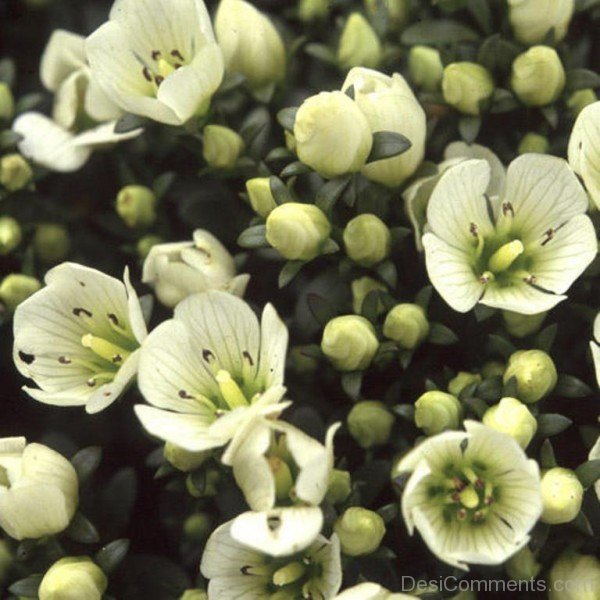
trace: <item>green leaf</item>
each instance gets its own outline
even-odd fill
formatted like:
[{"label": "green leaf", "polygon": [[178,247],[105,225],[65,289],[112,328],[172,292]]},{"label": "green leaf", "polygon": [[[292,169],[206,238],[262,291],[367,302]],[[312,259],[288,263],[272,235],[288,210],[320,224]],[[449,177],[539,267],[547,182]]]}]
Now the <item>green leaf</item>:
[{"label": "green leaf", "polygon": [[332,179],[323,185],[316,194],[315,205],[326,213],[329,214],[337,201],[341,196],[351,180],[351,176],[345,176]]},{"label": "green leaf", "polygon": [[387,260],[377,266],[376,270],[380,278],[391,288],[395,288],[397,284],[397,271],[395,265],[391,261]]},{"label": "green leaf", "polygon": [[423,288],[416,294],[414,299],[414,303],[422,307],[425,311],[427,310],[432,296],[433,288],[431,285],[428,285]]},{"label": "green leaf", "polygon": [[549,439],[546,439],[542,445],[540,452],[540,466],[544,469],[548,469],[556,467],[557,465],[553,447]]},{"label": "green leaf", "polygon": [[323,352],[318,344],[310,344],[298,347],[300,354],[310,358],[319,359],[323,358]]},{"label": "green leaf", "polygon": [[483,119],[477,116],[461,116],[458,122],[458,127],[459,133],[464,141],[468,144],[472,144],[476,139],[479,133]]},{"label": "green leaf", "polygon": [[126,114],[118,120],[115,125],[114,129],[114,133],[118,134],[131,132],[144,126],[146,119],[137,115],[130,114]]},{"label": "green leaf", "polygon": [[0,147],[4,150],[10,149],[18,144],[23,138],[23,136],[15,131],[8,129],[0,132]]},{"label": "green leaf", "polygon": [[474,397],[470,397],[463,400],[463,404],[470,408],[475,414],[480,420],[488,409],[488,405],[482,400]]},{"label": "green leaf", "polygon": [[286,166],[281,172],[280,176],[284,178],[292,177],[304,174],[310,172],[311,170],[310,168],[300,161],[295,161]]},{"label": "green leaf", "polygon": [[399,513],[399,506],[397,502],[395,502],[381,507],[376,511],[385,523],[389,523],[397,517]]},{"label": "green leaf", "polygon": [[502,398],[503,386],[502,378],[499,376],[494,377],[489,377],[477,385],[476,394],[477,396],[487,402],[497,402]]},{"label": "green leaf", "polygon": [[596,483],[600,478],[600,459],[593,460],[588,460],[577,468],[575,472],[579,480],[583,486],[586,489]]},{"label": "green leaf", "polygon": [[436,46],[443,45],[452,44],[460,42],[474,42],[479,40],[480,36],[471,28],[459,22],[448,19],[421,20],[420,21],[406,28],[403,32],[401,38],[401,43],[410,46],[423,44]]},{"label": "green leaf", "polygon": [[555,340],[558,328],[558,326],[556,323],[548,326],[538,333],[534,339],[534,347],[543,351],[549,353]]},{"label": "green leaf", "polygon": [[502,395],[504,397],[512,397],[516,398],[518,394],[518,385],[516,377],[512,376],[506,383],[504,383]]},{"label": "green leaf", "polygon": [[550,105],[540,108],[542,114],[550,126],[554,129],[558,126],[559,118],[559,113],[555,105]]},{"label": "green leaf", "polygon": [[392,412],[393,412],[400,417],[410,422],[414,422],[415,408],[413,404],[400,404],[392,407]]},{"label": "green leaf", "polygon": [[373,133],[373,143],[371,151],[367,160],[367,164],[397,156],[409,150],[412,145],[411,141],[402,134],[390,131],[378,131]]},{"label": "green leaf", "polygon": [[293,201],[293,199],[290,191],[284,182],[279,178],[275,176],[271,176],[269,179],[269,186],[274,199],[277,204],[282,204]]},{"label": "green leaf", "polygon": [[126,555],[129,549],[130,543],[128,539],[118,539],[108,544],[95,554],[95,561],[105,574],[109,575],[111,573],[118,567]]},{"label": "green leaf", "polygon": [[466,0],[466,7],[471,13],[482,30],[487,34],[491,32],[493,28],[492,15],[490,6],[488,0]]},{"label": "green leaf", "polygon": [[586,397],[592,394],[592,389],[585,383],[579,379],[571,375],[563,374],[559,374],[557,385],[554,391],[554,395],[562,396],[568,398],[579,398]]},{"label": "green leaf", "polygon": [[575,91],[583,89],[600,87],[600,74],[588,69],[580,68],[578,69],[574,69],[567,72],[567,81],[566,86],[569,91]]},{"label": "green leaf", "polygon": [[259,106],[248,115],[240,128],[239,133],[248,148],[257,140],[259,135],[269,128],[271,120],[270,113],[263,106]]},{"label": "green leaf", "polygon": [[478,322],[483,322],[494,316],[497,312],[495,308],[492,308],[481,304],[477,304],[474,308],[473,312]]},{"label": "green leaf", "polygon": [[288,261],[281,270],[279,276],[278,280],[278,284],[279,288],[283,288],[291,282],[306,263],[305,261],[301,261]]},{"label": "green leaf", "polygon": [[218,94],[223,94],[227,93],[236,89],[245,83],[246,78],[243,74],[237,73],[227,73],[224,78],[218,90]]},{"label": "green leaf", "polygon": [[24,113],[32,110],[38,107],[44,100],[44,94],[33,92],[20,97],[16,104],[15,109],[15,113],[18,114]]},{"label": "green leaf", "polygon": [[361,315],[368,320],[373,324],[376,324],[378,317],[379,313],[380,301],[380,290],[371,290],[364,298],[362,303],[361,310]]},{"label": "green leaf", "polygon": [[490,110],[491,114],[499,114],[509,112],[520,107],[520,104],[516,97],[509,90],[497,88],[494,93]]},{"label": "green leaf", "polygon": [[575,528],[585,535],[590,537],[594,537],[594,532],[589,520],[583,511],[580,511],[577,516],[571,523]]},{"label": "green leaf", "polygon": [[508,358],[517,350],[515,346],[509,341],[506,338],[496,334],[489,334],[489,345],[491,350],[496,353],[500,355],[504,358]]},{"label": "green leaf", "polygon": [[14,87],[16,73],[16,69],[14,61],[10,58],[7,57],[0,60],[0,81],[6,84],[10,87]]},{"label": "green leaf", "polygon": [[600,0],[576,0],[576,4],[575,11],[577,12],[581,12],[589,10],[598,6],[600,6]]},{"label": "green leaf", "polygon": [[100,538],[96,527],[84,516],[80,513],[76,513],[74,517],[65,532],[66,535],[71,539],[77,542],[85,544],[90,544],[97,543]]},{"label": "green leaf", "polygon": [[414,350],[409,350],[401,349],[399,352],[399,357],[400,363],[403,369],[407,369],[411,362],[414,355]]},{"label": "green leaf", "polygon": [[478,54],[478,62],[491,71],[501,70],[506,71],[510,70],[513,62],[516,57],[521,51],[520,47],[513,42],[503,39],[500,34],[494,34],[486,39],[480,46]]},{"label": "green leaf", "polygon": [[316,293],[309,293],[307,296],[307,302],[309,310],[317,322],[322,326],[326,325],[330,320],[337,316],[337,311],[334,305],[330,303],[327,299]]},{"label": "green leaf", "polygon": [[277,114],[277,120],[282,127],[289,132],[293,132],[294,125],[297,111],[298,111],[298,107],[288,107],[280,110]]},{"label": "green leaf", "polygon": [[16,596],[28,598],[37,598],[40,585],[43,578],[43,574],[33,574],[12,584],[7,591]]},{"label": "green leaf", "polygon": [[241,233],[237,240],[238,245],[242,247],[251,249],[268,247],[269,245],[266,239],[266,225],[260,224],[248,228]]},{"label": "green leaf", "polygon": [[304,49],[306,54],[318,60],[327,64],[333,65],[337,65],[337,59],[335,53],[327,46],[323,44],[312,43],[306,45]]},{"label": "green leaf", "polygon": [[567,429],[572,424],[572,420],[560,414],[543,414],[538,416],[537,421],[538,423],[537,436],[541,438],[547,438],[561,433]]},{"label": "green leaf", "polygon": [[333,240],[332,238],[328,238],[322,246],[320,250],[321,254],[333,254],[339,251],[340,247],[338,243]]},{"label": "green leaf", "polygon": [[429,334],[427,340],[429,342],[436,345],[450,345],[456,343],[459,338],[452,330],[443,324],[434,322],[431,325]]},{"label": "green leaf", "polygon": [[341,376],[341,386],[344,391],[351,399],[356,400],[360,397],[361,387],[362,387],[363,373],[359,371],[344,373]]},{"label": "green leaf", "polygon": [[155,178],[152,185],[152,188],[157,199],[161,199],[167,192],[175,180],[177,176],[175,172],[169,171],[162,174]]},{"label": "green leaf", "polygon": [[97,446],[92,446],[83,449],[78,452],[72,457],[71,462],[76,471],[80,483],[84,483],[96,470],[102,458],[102,448]]}]

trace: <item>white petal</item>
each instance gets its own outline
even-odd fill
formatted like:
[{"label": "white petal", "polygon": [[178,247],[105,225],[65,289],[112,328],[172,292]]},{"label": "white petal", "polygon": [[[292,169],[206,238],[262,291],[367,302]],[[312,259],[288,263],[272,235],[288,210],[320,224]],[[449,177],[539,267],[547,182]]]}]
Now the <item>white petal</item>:
[{"label": "white petal", "polygon": [[84,101],[85,112],[93,119],[100,122],[109,121],[116,121],[123,115],[123,111],[115,104],[103,90],[92,76],[89,67],[87,70],[88,81],[88,85]]},{"label": "white petal", "polygon": [[17,144],[21,153],[34,162],[51,170],[62,172],[76,171],[86,163],[91,153],[89,148],[76,146],[74,142],[75,136],[61,127],[46,116],[35,112],[29,112],[17,117],[13,124],[13,130],[24,138]]},{"label": "white petal", "polygon": [[291,507],[262,512],[247,512],[240,515],[233,520],[231,531],[232,538],[249,547],[275,557],[290,555],[305,549],[313,542],[319,533],[323,524],[323,514],[319,508],[309,507]]},{"label": "white petal", "polygon": [[260,353],[257,377],[259,380],[263,380],[266,388],[283,383],[286,355],[289,335],[287,328],[271,304],[267,304],[264,309],[261,320],[260,333]]},{"label": "white petal", "polygon": [[124,282],[127,296],[128,314],[131,329],[137,341],[141,344],[147,336],[147,328],[139,297],[138,296],[130,281],[129,268],[125,266],[124,275]]},{"label": "white petal", "polygon": [[123,133],[115,133],[115,129],[116,121],[102,124],[84,131],[73,138],[73,145],[78,148],[83,148],[92,149],[128,140],[139,136],[144,130],[140,128]]},{"label": "white petal", "polygon": [[333,534],[330,541],[320,535],[314,543],[307,553],[312,563],[319,566],[320,574],[312,578],[309,584],[308,590],[312,595],[313,598],[332,598],[340,589],[342,582],[342,573],[340,543],[337,535]]},{"label": "white petal", "polygon": [[590,342],[590,347],[592,355],[597,383],[600,387],[600,347],[595,341]]},{"label": "white petal", "polygon": [[458,249],[467,250],[472,249],[473,241],[472,227],[476,226],[479,233],[485,237],[493,233],[493,226],[489,216],[487,202],[485,196],[490,180],[490,166],[486,161],[478,160],[467,160],[456,165],[446,171],[435,188],[430,198],[427,210],[427,222],[432,232],[448,244]]},{"label": "white petal", "polygon": [[56,91],[66,78],[74,72],[85,67],[86,62],[84,46],[85,38],[77,34],[57,28],[52,34],[43,52],[40,63],[40,77],[44,86],[51,91]]},{"label": "white petal", "polygon": [[84,91],[87,84],[87,78],[83,69],[75,71],[64,80],[59,86],[56,92],[55,96],[52,116],[54,121],[63,128],[69,130],[73,127],[78,116],[81,95]]},{"label": "white petal", "polygon": [[[600,436],[590,451],[588,458],[588,460],[595,460],[600,459]],[[600,479],[594,485],[595,492],[600,502]],[[600,381],[600,377],[598,380]]]},{"label": "white petal", "polygon": [[480,303],[490,307],[504,310],[508,310],[528,315],[537,314],[549,310],[567,298],[563,295],[548,293],[539,290],[524,281],[516,281],[513,285],[501,287],[492,283],[487,286],[485,293]]},{"label": "white petal", "polygon": [[425,252],[427,271],[432,284],[445,301],[455,310],[459,312],[467,312],[472,309],[479,300],[484,291],[484,286],[477,278],[470,264],[471,259],[467,251],[452,246],[442,240],[432,233],[426,233],[422,239]]}]

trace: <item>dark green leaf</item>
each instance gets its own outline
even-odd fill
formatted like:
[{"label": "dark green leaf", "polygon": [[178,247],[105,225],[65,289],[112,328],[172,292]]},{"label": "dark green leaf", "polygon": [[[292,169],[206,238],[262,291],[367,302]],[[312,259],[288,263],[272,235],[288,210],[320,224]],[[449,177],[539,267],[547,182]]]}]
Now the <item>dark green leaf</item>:
[{"label": "dark green leaf", "polygon": [[125,539],[118,539],[108,544],[98,551],[95,557],[95,561],[105,574],[109,575],[111,573],[117,568],[128,552],[130,544],[129,540]]},{"label": "dark green leaf", "polygon": [[281,126],[286,130],[290,132],[293,132],[294,125],[297,111],[298,111],[298,107],[288,107],[280,110],[277,114],[277,119]]},{"label": "dark green leaf", "polygon": [[376,323],[379,314],[380,300],[380,290],[371,290],[364,298],[362,303],[361,310],[361,315],[374,324]]},{"label": "dark green leaf", "polygon": [[431,323],[430,331],[427,340],[429,342],[436,345],[450,345],[456,343],[459,338],[453,331],[446,326],[440,323]]},{"label": "dark green leaf", "polygon": [[241,233],[237,241],[238,245],[244,248],[250,248],[250,249],[267,247],[269,245],[266,239],[266,225],[260,224],[248,228]]},{"label": "dark green leaf", "polygon": [[344,391],[351,399],[356,400],[360,397],[360,395],[362,384],[363,374],[360,370],[355,372],[342,373],[341,378],[341,386]]},{"label": "dark green leaf", "polygon": [[303,355],[310,358],[319,359],[323,357],[323,354],[319,345],[315,344],[310,344],[299,347],[299,352]]},{"label": "dark green leaf", "polygon": [[506,71],[510,69],[515,58],[521,51],[520,47],[513,42],[503,39],[500,34],[494,34],[486,39],[481,45],[478,54],[478,62],[491,71],[501,70]]},{"label": "dark green leaf", "polygon": [[543,351],[549,353],[555,340],[558,328],[558,324],[552,324],[545,328],[540,332],[536,336],[534,340],[534,347]]},{"label": "dark green leaf", "polygon": [[390,260],[381,263],[377,266],[376,270],[381,279],[391,288],[395,288],[397,284],[397,271],[395,266]]},{"label": "dark green leaf", "polygon": [[332,179],[323,185],[317,192],[315,202],[316,206],[328,214],[330,214],[331,210],[346,188],[351,180],[351,176],[345,176]]},{"label": "dark green leaf", "polygon": [[166,194],[168,190],[176,179],[176,173],[169,171],[162,174],[155,178],[152,187],[155,195],[157,199],[161,199]]},{"label": "dark green leaf", "polygon": [[483,119],[477,116],[461,116],[458,122],[458,126],[459,132],[463,140],[468,144],[472,144],[476,139],[479,133]]},{"label": "dark green leaf", "polygon": [[493,28],[491,9],[488,0],[466,0],[466,6],[473,16],[482,30],[487,34],[491,32]]},{"label": "dark green leaf", "polygon": [[398,516],[398,512],[399,506],[397,502],[395,502],[381,507],[376,511],[385,523],[389,523],[393,520]]},{"label": "dark green leaf", "polygon": [[283,288],[291,282],[305,264],[305,261],[288,261],[281,270],[279,276],[278,280],[278,284],[279,288]]},{"label": "dark green leaf", "polygon": [[7,57],[0,60],[0,81],[6,84],[10,87],[14,87],[15,80],[16,70],[14,61],[10,58]]},{"label": "dark green leaf", "polygon": [[577,12],[581,12],[589,10],[595,7],[600,6],[600,0],[576,0],[576,4],[575,11]]},{"label": "dark green leaf", "polygon": [[461,42],[473,42],[479,40],[479,36],[474,30],[459,22],[447,19],[437,19],[433,20],[426,20],[420,21],[406,28],[403,32],[401,38],[402,44],[410,46],[423,44],[436,46],[456,43]]},{"label": "dark green leaf", "polygon": [[294,162],[289,164],[281,171],[280,176],[286,178],[301,175],[307,173],[311,171],[311,169],[303,163],[299,161]]},{"label": "dark green leaf", "polygon": [[40,585],[44,575],[38,574],[33,574],[12,584],[9,588],[9,592],[17,596],[28,598],[37,598]]},{"label": "dark green leaf", "polygon": [[244,84],[246,78],[243,74],[237,73],[227,73],[224,78],[220,86],[218,91],[220,94],[224,94],[234,90]]},{"label": "dark green leaf", "polygon": [[335,53],[327,46],[323,44],[312,43],[306,45],[304,49],[307,54],[312,57],[327,64],[336,65],[337,61]]},{"label": "dark green leaf", "polygon": [[393,412],[400,417],[410,422],[414,421],[415,408],[413,404],[400,404],[392,407],[392,412]]},{"label": "dark green leaf", "polygon": [[72,457],[71,462],[76,471],[80,483],[85,482],[96,470],[102,458],[102,449],[97,446],[93,446],[82,449]]},{"label": "dark green leaf", "polygon": [[8,129],[0,132],[0,148],[6,150],[13,147],[23,139],[23,136],[15,131]]},{"label": "dark green leaf", "polygon": [[508,112],[517,109],[520,105],[520,104],[516,97],[508,90],[497,88],[492,98],[492,103],[489,111],[494,114],[499,114]]},{"label": "dark green leaf", "polygon": [[541,107],[541,111],[544,117],[549,124],[554,129],[558,126],[559,118],[559,114],[557,109],[555,105],[550,105],[542,108]]},{"label": "dark green leaf", "polygon": [[130,114],[126,114],[118,120],[115,125],[114,132],[118,134],[123,133],[127,133],[143,127],[145,123],[145,119],[137,115]]},{"label": "dark green leaf", "polygon": [[412,145],[411,141],[403,135],[399,133],[388,131],[378,131],[373,134],[373,143],[371,151],[367,160],[367,164],[397,156],[407,151]]},{"label": "dark green leaf", "polygon": [[317,323],[324,327],[331,319],[337,316],[337,312],[335,306],[333,305],[326,299],[320,295],[315,293],[309,293],[307,296],[307,303],[310,311]]},{"label": "dark green leaf", "polygon": [[502,396],[507,397],[512,397],[516,398],[518,394],[518,385],[516,377],[512,376],[508,381],[504,383],[503,389]]},{"label": "dark green leaf", "polygon": [[407,369],[410,364],[414,355],[414,350],[405,350],[403,349],[399,351],[399,357],[400,363],[403,369]]},{"label": "dark green leaf", "polygon": [[474,312],[477,322],[483,322],[492,317],[496,314],[496,309],[481,304],[477,304],[474,308]]},{"label": "dark green leaf", "polygon": [[269,181],[270,189],[274,199],[277,204],[283,204],[287,202],[291,202],[293,199],[290,191],[282,180],[275,176],[270,176]]},{"label": "dark green leaf", "polygon": [[562,396],[568,398],[579,398],[586,397],[592,394],[592,390],[586,383],[571,375],[563,374],[559,374],[557,385],[554,391],[554,395]]},{"label": "dark green leaf", "polygon": [[325,242],[321,247],[321,254],[334,254],[340,250],[340,246],[332,238],[328,238]]},{"label": "dark green leaf", "polygon": [[262,133],[268,131],[271,119],[269,111],[262,106],[260,106],[252,111],[245,119],[239,131],[240,136],[242,137],[247,147],[250,147]]},{"label": "dark green leaf", "polygon": [[36,108],[43,102],[44,98],[44,94],[33,92],[35,93],[30,93],[23,96],[16,102],[15,111],[18,114],[27,112],[32,110]]},{"label": "dark green leaf", "polygon": [[499,335],[493,334],[489,334],[489,345],[491,350],[496,353],[500,355],[504,358],[508,358],[517,350],[515,346],[509,341],[505,338]]},{"label": "dark green leaf", "polygon": [[487,402],[495,402],[500,400],[503,394],[503,385],[501,376],[491,377],[486,379],[477,386],[476,393],[477,396]]},{"label": "dark green leaf", "polygon": [[586,489],[596,483],[600,478],[600,459],[596,459],[594,460],[588,460],[577,468],[575,472],[582,485]]},{"label": "dark green leaf", "polygon": [[547,438],[561,433],[567,429],[572,424],[572,420],[560,414],[543,414],[538,416],[537,420],[538,424],[537,435],[541,438]]},{"label": "dark green leaf", "polygon": [[577,516],[571,523],[575,528],[585,535],[590,537],[594,537],[594,532],[589,520],[582,510]]},{"label": "dark green leaf", "polygon": [[74,517],[65,532],[66,535],[71,539],[77,542],[85,544],[90,544],[97,543],[100,538],[97,530],[93,524],[84,516],[80,513],[76,513]]},{"label": "dark green leaf", "polygon": [[294,156],[286,147],[277,147],[270,151],[265,158],[266,162],[281,160],[288,160]]},{"label": "dark green leaf", "polygon": [[544,469],[549,469],[553,468],[557,465],[553,447],[550,440],[546,439],[542,445],[540,452],[540,466]]},{"label": "dark green leaf", "polygon": [[482,400],[474,397],[469,397],[471,398],[466,398],[463,402],[463,404],[470,408],[477,416],[480,420],[488,409],[488,405]]},{"label": "dark green leaf", "polygon": [[428,308],[431,298],[433,290],[432,286],[428,285],[417,292],[415,296],[414,302],[425,310]]},{"label": "dark green leaf", "polygon": [[600,75],[597,73],[591,70],[581,68],[577,69],[574,69],[567,72],[567,83],[566,83],[568,90],[573,91],[583,89],[600,87]]}]

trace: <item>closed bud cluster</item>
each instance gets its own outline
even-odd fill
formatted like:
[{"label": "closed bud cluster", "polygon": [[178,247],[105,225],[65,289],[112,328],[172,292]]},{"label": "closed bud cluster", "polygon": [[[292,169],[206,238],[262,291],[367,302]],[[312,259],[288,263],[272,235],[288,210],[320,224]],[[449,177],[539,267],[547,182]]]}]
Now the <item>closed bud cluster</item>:
[{"label": "closed bud cluster", "polygon": [[[474,383],[481,383],[482,379],[481,375],[476,373],[461,371],[453,378],[448,383],[448,391],[454,396],[458,398],[463,390],[468,386]],[[500,374],[505,370],[503,368]]]},{"label": "closed bud cluster", "polygon": [[5,82],[0,82],[0,119],[2,120],[9,121],[12,117],[14,113],[14,100],[12,92],[9,86]]},{"label": "closed bud cluster", "polygon": [[547,311],[541,313],[530,315],[523,315],[523,314],[505,310],[502,313],[506,329],[510,335],[520,338],[523,338],[538,332],[547,314]]},{"label": "closed bud cluster", "polygon": [[[366,276],[353,280],[351,284],[353,311],[358,314],[360,314],[362,310],[364,298],[372,291],[378,291],[385,292],[387,289],[385,285],[370,277]],[[381,301],[378,303],[377,310],[378,314],[382,313],[385,310]]]},{"label": "closed bud cluster", "polygon": [[128,185],[121,189],[117,195],[116,204],[116,210],[118,214],[127,226],[131,228],[144,228],[153,224],[156,218],[156,204],[157,200],[155,194],[150,188],[140,185]]},{"label": "closed bud cluster", "polygon": [[511,87],[516,95],[525,105],[541,107],[552,103],[562,94],[566,81],[566,74],[560,58],[555,49],[540,45],[531,48],[517,57],[512,64]]},{"label": "closed bud cluster", "polygon": [[554,467],[543,474],[541,482],[543,509],[541,520],[546,523],[554,525],[566,523],[572,521],[580,512],[583,499],[584,488],[574,472],[566,468]]},{"label": "closed bud cluster", "polygon": [[374,214],[361,214],[350,221],[346,226],[343,233],[343,239],[346,253],[353,261],[362,266],[368,267],[373,266],[382,261],[389,256],[391,245],[391,234],[386,224]]},{"label": "closed bud cluster", "polygon": [[372,511],[359,507],[353,507],[346,510],[336,521],[334,527],[334,531],[339,538],[341,546],[342,552],[349,556],[359,556],[373,553],[380,545],[386,531],[384,522],[380,515]]},{"label": "closed bud cluster", "polygon": [[22,231],[18,222],[13,217],[0,217],[0,255],[6,255],[13,251],[20,243],[22,239]]},{"label": "closed bud cluster", "polygon": [[456,397],[450,394],[439,391],[433,390],[424,393],[418,399],[415,404],[415,424],[429,436],[438,434],[448,429],[455,429],[459,427],[462,416],[462,408],[460,403]]},{"label": "closed bud cluster", "polygon": [[369,448],[378,445],[383,445],[389,441],[392,428],[395,420],[393,415],[389,410],[384,403],[377,401],[363,401],[354,405],[347,418],[347,423],[350,433],[357,443],[363,448]]},{"label": "closed bud cluster", "polygon": [[335,505],[344,502],[350,494],[352,490],[351,476],[348,471],[337,469],[332,469],[329,479],[327,491],[325,498],[330,503]]},{"label": "closed bud cluster", "polygon": [[14,312],[17,306],[41,288],[41,283],[34,277],[17,273],[6,275],[0,284],[0,301],[9,312]]},{"label": "closed bud cluster", "polygon": [[525,449],[531,441],[537,430],[537,421],[526,406],[517,399],[509,397],[505,397],[496,405],[489,408],[485,413],[482,420],[484,424],[496,430],[507,434],[514,438],[521,447]]},{"label": "closed bud cluster", "polygon": [[484,67],[478,64],[469,62],[456,62],[446,66],[443,73],[442,86],[443,95],[446,102],[463,114],[478,116],[489,105],[495,89],[494,81],[490,72]]},{"label": "closed bud cluster", "polygon": [[68,253],[70,248],[70,241],[68,232],[66,227],[60,224],[46,223],[37,226],[33,240],[33,246],[38,257],[43,261],[47,263],[55,263],[64,260]]},{"label": "closed bud cluster", "polygon": [[379,343],[373,325],[365,318],[355,315],[347,315],[336,317],[328,322],[324,330],[320,348],[338,371],[357,371],[366,369],[371,363],[379,347]]},{"label": "closed bud cluster", "polygon": [[310,261],[320,255],[322,247],[329,237],[331,230],[331,225],[325,213],[316,206],[302,203],[289,202],[276,207],[267,217],[266,226],[266,238],[269,244],[277,250],[285,259]]},{"label": "closed bud cluster", "polygon": [[394,341],[399,347],[407,350],[411,350],[417,348],[427,337],[431,328],[424,309],[417,304],[403,303],[395,306],[387,315],[383,327],[383,333],[385,337]]},{"label": "closed bud cluster", "polygon": [[277,206],[271,190],[269,177],[257,177],[246,181],[245,185],[251,207],[257,214],[264,218],[268,216],[272,210],[276,208]]},{"label": "closed bud cluster", "polygon": [[381,61],[383,51],[381,43],[377,34],[364,16],[357,12],[350,14],[343,30],[339,41],[338,52],[338,62],[343,69],[348,70],[354,67],[359,67],[376,68]]},{"label": "closed bud cluster", "polygon": [[428,92],[436,92],[440,87],[444,71],[444,67],[438,49],[426,46],[417,45],[412,47],[409,52],[409,70],[411,78],[417,86]]},{"label": "closed bud cluster", "polygon": [[238,133],[227,127],[219,125],[207,125],[203,130],[203,157],[209,166],[216,169],[232,169],[245,148],[245,143]]},{"label": "closed bud cluster", "polygon": [[88,557],[64,557],[53,564],[43,577],[38,594],[40,600],[101,600],[107,585],[107,578],[100,568]]},{"label": "closed bud cluster", "polygon": [[33,177],[33,172],[28,162],[20,154],[15,153],[8,154],[0,158],[0,184],[10,192],[14,192],[25,188],[31,181]]},{"label": "closed bud cluster", "polygon": [[556,386],[558,375],[554,363],[548,354],[540,350],[516,351],[509,359],[508,365],[503,377],[504,384],[508,382],[512,377],[516,378],[518,399],[528,404],[537,402],[549,394]]}]

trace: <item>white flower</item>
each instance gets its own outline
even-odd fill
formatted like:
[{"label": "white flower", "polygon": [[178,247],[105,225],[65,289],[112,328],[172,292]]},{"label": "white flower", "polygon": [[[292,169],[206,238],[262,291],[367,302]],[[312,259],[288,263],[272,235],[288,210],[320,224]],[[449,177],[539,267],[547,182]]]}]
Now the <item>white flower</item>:
[{"label": "white flower", "polygon": [[568,149],[568,159],[571,166],[576,173],[580,175],[595,206],[600,210],[600,148],[598,141],[600,134],[600,100],[587,106],[579,113],[570,137]]},{"label": "white flower", "polygon": [[230,294],[218,290],[192,295],[176,306],[173,318],[164,322],[154,329],[143,344],[140,362],[139,387],[146,400],[153,406],[137,405],[135,410],[143,425],[151,434],[191,451],[200,451],[225,445],[246,421],[262,414],[280,413],[284,406],[278,402],[286,391],[282,385],[288,337],[287,329],[271,304],[264,308],[261,325],[255,314],[244,301]]},{"label": "white flower", "polygon": [[21,115],[14,121],[12,129],[23,138],[18,143],[18,148],[23,155],[39,165],[58,172],[71,172],[80,169],[88,160],[95,149],[101,148],[136,137],[143,131],[139,128],[125,133],[114,133],[115,121],[104,123],[78,133],[68,130],[43,114],[36,112],[28,112]]},{"label": "white flower", "polygon": [[228,522],[215,530],[207,542],[200,567],[202,575],[209,580],[208,593],[211,600],[229,600],[233,598],[259,600],[270,600],[278,590],[285,587],[286,598],[311,598],[329,600],[333,598],[341,586],[342,576],[339,541],[335,535],[329,541],[321,535],[304,550],[284,556],[274,557],[266,553],[252,549],[236,541],[232,536],[232,522]]},{"label": "white flower", "polygon": [[402,459],[395,469],[396,475],[411,472],[402,497],[402,513],[410,535],[417,528],[431,551],[441,560],[466,571],[469,563],[492,565],[501,563],[528,543],[529,533],[541,514],[542,506],[539,469],[536,462],[528,458],[512,437],[474,421],[465,421],[466,432],[446,432],[427,439]]},{"label": "white flower", "polygon": [[193,233],[193,241],[159,244],[152,247],[144,263],[142,281],[153,287],[159,301],[168,307],[173,307],[185,298],[195,293],[211,290],[222,290],[242,297],[250,277],[246,274],[236,275],[236,268],[233,258],[217,238],[207,231],[199,229]]},{"label": "white flower", "polygon": [[504,185],[505,177],[505,169],[499,158],[489,148],[476,144],[468,144],[458,141],[450,144],[446,147],[444,154],[444,161],[437,165],[436,172],[419,178],[404,190],[403,195],[406,213],[410,220],[415,233],[415,243],[418,251],[422,252],[423,248],[421,239],[426,221],[427,208],[432,192],[443,174],[451,167],[467,159],[480,159],[485,160],[489,163],[491,171],[490,181],[486,193],[491,197],[499,195]]},{"label": "white flower", "polygon": [[433,191],[427,209],[427,231],[422,240],[425,249],[427,270],[432,283],[443,298],[455,310],[466,313],[479,302],[488,306],[526,314],[534,314],[550,309],[566,298],[564,294],[590,263],[597,253],[597,242],[593,224],[585,212],[588,204],[586,194],[565,160],[545,155],[525,154],[513,161],[508,169],[504,189],[500,198],[489,198],[486,194],[491,178],[489,163],[481,160],[469,160],[454,166],[443,175]]},{"label": "white flower", "polygon": [[390,131],[404,135],[412,144],[410,149],[398,156],[370,163],[362,167],[362,174],[369,179],[390,187],[396,187],[412,175],[423,160],[425,149],[426,121],[425,113],[405,79],[396,72],[390,77],[377,71],[356,66],[348,74],[341,90],[346,91],[352,86],[354,90],[354,100],[367,119],[372,132],[383,131]]},{"label": "white flower", "polygon": [[245,496],[247,502],[252,510],[261,511],[270,509],[277,505],[296,503],[318,506],[326,494],[334,460],[333,451],[333,436],[339,427],[339,423],[328,429],[325,446],[288,423],[266,419],[261,419],[247,424],[245,431],[241,432],[229,446],[222,458],[223,463],[232,466],[235,479]]},{"label": "white flower", "polygon": [[43,445],[34,443],[27,445],[24,437],[0,438],[0,526],[7,534],[15,539],[38,538],[59,533],[66,528],[74,515],[78,504],[78,481],[76,473],[70,462],[60,454]]},{"label": "white flower", "polygon": [[123,110],[171,125],[183,124],[195,115],[206,112],[212,96],[219,86],[223,75],[223,60],[221,52],[215,41],[210,18],[202,0],[116,0],[110,12],[109,20],[87,38],[86,50],[93,76],[102,88]]},{"label": "white flower", "polygon": [[392,593],[387,590],[378,584],[366,582],[347,589],[335,597],[335,600],[409,600],[414,598],[414,596],[401,593]]},{"label": "white flower", "polygon": [[[588,460],[596,460],[600,459],[600,435],[596,442],[590,451],[588,458]],[[595,491],[599,501],[600,501],[600,478],[594,485]]]},{"label": "white flower", "polygon": [[593,338],[590,342],[590,347],[592,355],[595,371],[596,379],[599,386],[600,386],[600,313],[598,313],[594,321],[593,330]]},{"label": "white flower", "polygon": [[36,400],[47,404],[64,406],[85,405],[87,413],[99,412],[116,400],[136,375],[139,358],[138,347],[148,333],[139,300],[129,281],[127,269],[125,273],[125,284],[96,270],[72,263],[64,263],[48,271],[45,278],[46,287],[31,296],[17,307],[14,317],[14,361],[20,372],[36,384],[38,388],[24,387],[25,391]]}]

